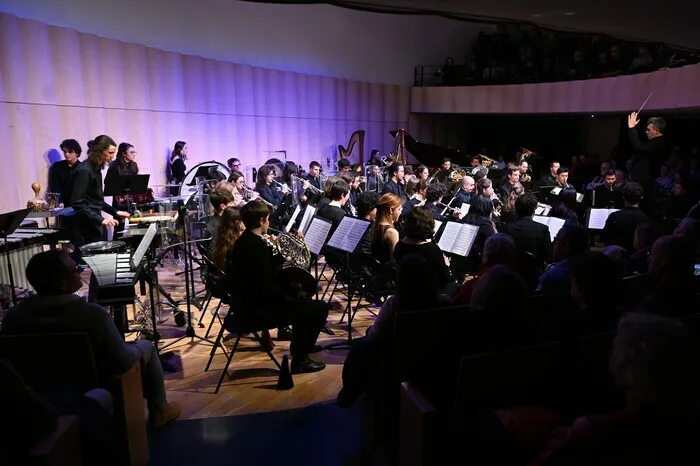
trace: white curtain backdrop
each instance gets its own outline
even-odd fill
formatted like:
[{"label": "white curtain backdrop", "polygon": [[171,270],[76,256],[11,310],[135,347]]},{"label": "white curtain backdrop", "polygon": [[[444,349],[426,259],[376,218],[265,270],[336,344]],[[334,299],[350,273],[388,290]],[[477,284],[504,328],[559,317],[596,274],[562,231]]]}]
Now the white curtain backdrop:
[{"label": "white curtain backdrop", "polygon": [[45,191],[50,163],[62,158],[57,148],[63,139],[76,138],[86,151],[86,141],[100,134],[109,134],[117,143],[127,141],[136,147],[140,172],[151,174],[151,186],[165,181],[166,161],[176,140],[185,140],[190,148],[188,168],[201,161],[216,160],[225,163],[229,157],[238,157],[246,165],[261,165],[268,157],[266,151],[286,150],[288,158],[306,167],[311,160],[324,161],[338,144],[346,145],[352,132],[359,129],[366,130],[365,158],[374,147],[388,153],[395,144],[387,132],[407,126],[409,111],[409,87],[374,84],[264,69],[173,53],[103,38],[0,13],[0,139],[4,148],[0,154],[0,213],[22,207],[34,196],[29,185],[38,180]]}]

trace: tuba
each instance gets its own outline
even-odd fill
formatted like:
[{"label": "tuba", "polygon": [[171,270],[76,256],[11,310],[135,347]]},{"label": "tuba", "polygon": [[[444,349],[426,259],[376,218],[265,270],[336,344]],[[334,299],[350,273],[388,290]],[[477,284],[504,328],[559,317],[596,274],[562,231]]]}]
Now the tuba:
[{"label": "tuba", "polygon": [[488,169],[490,169],[496,162],[497,161],[487,156],[482,154],[478,154],[482,162],[482,166]]}]

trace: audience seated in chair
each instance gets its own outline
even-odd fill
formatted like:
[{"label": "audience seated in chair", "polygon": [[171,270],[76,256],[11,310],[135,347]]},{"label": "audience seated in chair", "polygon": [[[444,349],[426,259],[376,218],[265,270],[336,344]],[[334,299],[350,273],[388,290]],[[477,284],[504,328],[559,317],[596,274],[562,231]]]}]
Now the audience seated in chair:
[{"label": "audience seated in chair", "polygon": [[687,443],[696,458],[669,457],[666,464],[696,464],[698,457],[695,445],[699,430],[698,415],[700,384],[698,371],[694,370],[698,353],[697,341],[688,329],[679,322],[650,314],[630,313],[620,321],[609,368],[619,388],[625,392],[627,405],[623,410],[607,414],[591,415],[578,419],[564,432],[557,432],[550,446],[531,466],[586,464],[598,464],[607,457],[621,452],[651,447],[671,442]]},{"label": "audience seated in chair", "polygon": [[690,252],[694,249],[692,241],[685,236],[670,235],[659,238],[653,245],[650,259],[649,272],[649,277],[652,288],[648,290],[648,294],[637,306],[636,310],[654,313],[665,316],[680,316],[696,312],[698,303],[694,280],[694,272],[695,256]]},{"label": "audience seated in chair", "polygon": [[588,231],[584,228],[575,224],[569,223],[562,226],[555,238],[553,247],[556,263],[543,273],[540,278],[537,293],[557,295],[565,295],[570,293],[571,289],[571,273],[574,260],[589,249],[589,238]]},{"label": "audience seated in chair", "polygon": [[343,368],[343,386],[337,400],[340,407],[349,407],[367,390],[383,371],[390,356],[395,314],[419,310],[427,310],[450,304],[451,300],[449,296],[440,294],[437,277],[425,258],[417,255],[409,255],[403,259],[398,271],[397,292],[384,303],[374,324],[369,330],[366,338],[358,339],[348,355]]},{"label": "audience seated in chair", "polygon": [[143,386],[152,426],[161,426],[177,419],[182,412],[178,403],[167,403],[162,366],[155,348],[151,342],[144,340],[128,343],[123,341],[109,313],[97,304],[87,303],[85,299],[74,294],[82,285],[79,269],[67,253],[60,250],[52,250],[36,254],[29,262],[26,269],[27,278],[38,294],[26,299],[8,312],[2,323],[2,332],[9,335],[52,333],[87,333],[96,359],[96,366],[101,372],[101,376],[108,377],[125,373],[140,361],[142,365]]}]

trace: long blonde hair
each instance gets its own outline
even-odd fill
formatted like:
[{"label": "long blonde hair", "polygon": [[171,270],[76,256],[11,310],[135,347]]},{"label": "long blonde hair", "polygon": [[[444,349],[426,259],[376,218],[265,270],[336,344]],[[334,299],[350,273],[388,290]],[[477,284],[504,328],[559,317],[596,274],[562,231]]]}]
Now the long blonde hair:
[{"label": "long blonde hair", "polygon": [[394,225],[394,221],[392,217],[392,209],[397,209],[403,205],[401,197],[395,194],[387,193],[382,195],[376,207],[376,213],[375,220],[372,227],[372,234],[373,242],[378,242],[382,240],[382,224]]},{"label": "long blonde hair", "polygon": [[245,229],[241,216],[239,207],[227,207],[223,212],[218,230],[216,235],[212,260],[221,270],[225,271],[226,263],[226,257],[229,250],[241,234]]}]

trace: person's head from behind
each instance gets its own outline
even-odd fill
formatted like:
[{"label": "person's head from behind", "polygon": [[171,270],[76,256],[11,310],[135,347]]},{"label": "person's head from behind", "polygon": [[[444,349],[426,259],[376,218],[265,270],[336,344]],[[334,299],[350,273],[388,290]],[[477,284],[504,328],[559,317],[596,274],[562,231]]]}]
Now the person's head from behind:
[{"label": "person's head from behind", "polygon": [[473,312],[484,312],[502,314],[507,314],[511,312],[513,308],[513,303],[522,301],[526,293],[526,288],[525,284],[519,276],[511,269],[507,266],[503,265],[498,265],[491,268],[477,280],[474,286],[470,301],[470,307]]},{"label": "person's head from behind", "polygon": [[367,191],[360,194],[357,199],[357,213],[359,218],[374,221],[376,216],[376,210],[380,197],[379,193],[372,191]]},{"label": "person's head from behind", "polygon": [[336,202],[340,203],[340,205],[344,205],[348,199],[350,188],[349,184],[342,178],[338,177],[333,183],[330,187],[328,194],[331,199]]},{"label": "person's head from behind", "polygon": [[468,215],[470,217],[481,217],[490,218],[493,210],[493,203],[490,198],[481,195],[476,197],[472,199]]},{"label": "person's head from behind", "polygon": [[499,265],[513,266],[516,262],[516,249],[514,240],[508,235],[504,233],[498,233],[486,239],[484,246],[482,257],[482,262],[484,265],[489,267]]},{"label": "person's head from behind", "polygon": [[617,304],[617,295],[622,279],[622,273],[618,262],[598,251],[588,251],[574,259],[572,269],[571,296],[580,305],[592,307],[614,308]]},{"label": "person's head from behind", "polygon": [[564,224],[555,237],[553,247],[555,258],[561,261],[570,259],[579,255],[587,251],[589,247],[589,238],[588,231],[583,227],[571,223]]},{"label": "person's head from behind", "polygon": [[695,248],[694,250],[697,251],[700,249],[700,220],[689,217],[687,217],[682,220],[678,226],[674,231],[674,235],[686,237],[690,241],[694,244]]},{"label": "person's head from behind", "polygon": [[439,290],[438,280],[433,270],[424,257],[417,255],[407,255],[401,262],[398,269],[397,276],[396,293],[400,304],[401,310],[412,309],[416,310],[428,308],[434,306]]},{"label": "person's head from behind", "polygon": [[82,149],[79,143],[74,139],[65,139],[60,145],[60,149],[62,150],[64,158],[71,166],[75,164],[78,160],[82,153]]},{"label": "person's head from behind", "polygon": [[65,251],[59,250],[49,250],[34,255],[29,261],[26,268],[26,275],[28,280],[39,296],[55,296],[75,293],[82,287],[82,283],[79,270],[76,263]]},{"label": "person's head from behind", "polygon": [[534,194],[530,193],[526,193],[515,201],[515,207],[516,213],[520,218],[533,216],[537,207],[538,202],[537,198]]},{"label": "person's head from behind", "polygon": [[655,241],[661,236],[661,231],[654,223],[647,222],[637,225],[634,235],[633,244],[636,251],[640,251],[650,249]]},{"label": "person's head from behind", "polygon": [[242,220],[240,208],[236,207],[226,207],[222,213],[221,220],[217,237],[223,232],[232,234],[235,239],[245,230],[245,226]]},{"label": "person's head from behind", "polygon": [[445,186],[440,183],[434,183],[427,186],[426,193],[426,203],[433,203],[440,202],[445,194]]},{"label": "person's head from behind", "polygon": [[663,236],[656,240],[652,246],[649,267],[649,274],[658,280],[677,280],[687,278],[692,276],[694,267],[695,259],[693,252],[693,245],[691,240],[683,236],[670,235]]},{"label": "person's head from behind", "polygon": [[621,319],[618,325],[609,367],[616,383],[626,394],[628,407],[641,413],[664,417],[687,416],[696,413],[700,391],[698,371],[693,369],[697,365],[698,353],[697,342],[692,332],[679,321],[661,317],[651,313],[630,313]]},{"label": "person's head from behind", "polygon": [[432,211],[425,207],[421,206],[416,206],[410,210],[404,221],[402,231],[406,238],[416,241],[424,241],[432,238],[435,224],[435,220]]},{"label": "person's head from behind", "polygon": [[215,215],[220,215],[227,207],[231,206],[235,203],[233,192],[235,185],[228,182],[220,182],[209,194],[210,202],[215,212]]},{"label": "person's head from behind", "polygon": [[623,198],[626,205],[631,206],[638,206],[638,205],[642,199],[644,190],[642,186],[638,183],[634,182],[629,182],[624,185],[622,190]]},{"label": "person's head from behind", "polygon": [[266,234],[269,226],[269,220],[270,210],[261,200],[255,200],[247,203],[240,209],[240,213],[245,229],[253,231],[253,233],[262,234]]},{"label": "person's head from behind", "polygon": [[401,197],[391,193],[387,193],[382,195],[376,207],[376,220],[377,224],[382,224],[393,225],[399,218],[401,214],[403,205]]}]

